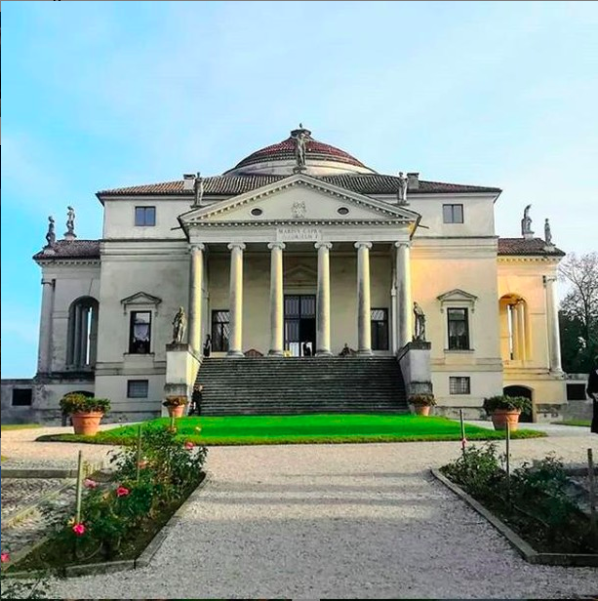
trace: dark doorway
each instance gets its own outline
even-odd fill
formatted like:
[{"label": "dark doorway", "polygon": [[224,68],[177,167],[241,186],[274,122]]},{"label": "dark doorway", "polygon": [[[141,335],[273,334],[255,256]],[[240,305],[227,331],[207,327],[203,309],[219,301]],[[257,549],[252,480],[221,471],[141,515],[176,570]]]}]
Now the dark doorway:
[{"label": "dark doorway", "polygon": [[[516,397],[518,396],[527,398],[531,401],[533,401],[532,394],[532,390],[528,388],[523,386],[514,385],[503,388],[503,394],[507,396]],[[523,411],[520,416],[519,421],[529,423],[533,422],[533,415],[531,411]]]},{"label": "dark doorway", "polygon": [[285,295],[284,304],[284,322],[285,350],[290,351],[291,355],[297,357],[310,356],[315,354],[316,346],[316,326],[315,311],[316,299],[315,295]]}]

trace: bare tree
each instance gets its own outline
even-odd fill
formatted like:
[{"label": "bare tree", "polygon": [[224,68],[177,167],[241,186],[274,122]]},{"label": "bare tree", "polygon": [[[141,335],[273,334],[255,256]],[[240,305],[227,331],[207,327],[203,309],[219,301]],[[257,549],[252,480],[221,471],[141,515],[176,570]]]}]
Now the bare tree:
[{"label": "bare tree", "polygon": [[570,284],[570,289],[561,304],[561,311],[571,320],[575,320],[580,323],[583,337],[587,350],[591,353],[598,345],[598,251],[578,256],[571,252],[559,267],[560,278]]}]

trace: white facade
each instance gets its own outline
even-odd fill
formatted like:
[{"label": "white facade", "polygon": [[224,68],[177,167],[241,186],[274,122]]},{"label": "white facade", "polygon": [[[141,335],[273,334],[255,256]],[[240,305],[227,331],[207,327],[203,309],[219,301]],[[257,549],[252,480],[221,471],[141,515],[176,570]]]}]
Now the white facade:
[{"label": "white facade", "polygon": [[[42,269],[44,287],[38,377],[43,392],[34,401],[42,418],[56,419],[59,398],[68,390],[87,390],[113,401],[112,416],[143,417],[159,414],[166,384],[190,385],[196,374],[207,334],[213,339],[213,355],[242,354],[250,350],[266,355],[299,351],[289,332],[297,325],[312,352],[338,354],[346,344],[363,354],[397,354],[414,333],[413,301],[426,313],[426,339],[431,345],[430,376],[439,403],[448,414],[464,407],[476,416],[485,396],[501,393],[505,386],[516,385],[529,389],[536,407],[536,417],[550,416],[566,398],[558,356],[558,334],[551,283],[562,253],[536,239],[499,240],[494,229],[494,204],[501,190],[426,182],[411,173],[407,204],[400,203],[391,188],[398,178],[378,174],[337,149],[309,140],[306,165],[298,165],[290,153],[293,137],[279,145],[259,151],[222,176],[207,179],[199,206],[194,206],[193,180],[98,193],[105,210],[102,241],[60,241],[35,256]],[[191,354],[166,346],[173,341],[172,320],[179,307],[184,307],[189,319],[187,333]],[[305,303],[309,316],[293,320],[287,310],[294,303]],[[77,313],[77,303],[86,297],[98,302],[99,314],[84,308]],[[228,350],[219,346],[223,329],[228,331]],[[73,356],[89,359],[89,365],[73,365]],[[148,318],[151,324],[132,327],[132,320]],[[133,347],[134,330],[147,338]],[[218,325],[218,319],[228,319],[228,325]]]}]

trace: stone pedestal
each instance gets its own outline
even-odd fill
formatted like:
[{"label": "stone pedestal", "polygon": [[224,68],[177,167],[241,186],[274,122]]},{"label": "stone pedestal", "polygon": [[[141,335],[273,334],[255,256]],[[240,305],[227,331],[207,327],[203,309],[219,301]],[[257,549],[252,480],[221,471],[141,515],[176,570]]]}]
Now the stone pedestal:
[{"label": "stone pedestal", "polygon": [[407,396],[418,394],[433,394],[433,389],[431,375],[430,357],[431,353],[431,343],[420,341],[412,341],[403,347],[400,352],[398,358],[405,384]]}]

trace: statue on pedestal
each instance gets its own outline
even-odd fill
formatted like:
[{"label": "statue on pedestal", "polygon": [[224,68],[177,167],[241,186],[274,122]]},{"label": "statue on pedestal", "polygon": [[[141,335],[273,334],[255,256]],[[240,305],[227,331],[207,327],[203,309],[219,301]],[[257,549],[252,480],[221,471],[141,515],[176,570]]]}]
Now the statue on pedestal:
[{"label": "statue on pedestal", "polygon": [[307,135],[307,131],[303,129],[301,122],[299,128],[294,138],[295,144],[295,157],[297,165],[296,169],[300,171],[304,169],[306,164],[306,153]]},{"label": "statue on pedestal", "polygon": [[187,318],[183,307],[180,307],[173,320],[173,343],[182,344],[184,339],[186,330],[187,322]]},{"label": "statue on pedestal", "polygon": [[521,221],[521,233],[523,237],[531,237],[535,233],[531,229],[532,220],[529,215],[531,207],[531,204],[525,207],[523,217]]},{"label": "statue on pedestal", "polygon": [[194,181],[194,192],[195,196],[194,201],[194,207],[201,207],[202,203],[204,191],[203,179],[201,176],[200,172],[198,172]]},{"label": "statue on pedestal", "polygon": [[73,206],[67,206],[67,219],[66,224],[67,230],[64,235],[66,239],[77,238],[74,230],[75,226],[75,212]]},{"label": "statue on pedestal", "polygon": [[398,187],[397,196],[398,204],[404,205],[408,204],[407,203],[408,177],[401,171],[398,176]]},{"label": "statue on pedestal", "polygon": [[56,242],[55,227],[55,221],[53,217],[49,215],[48,219],[49,223],[48,224],[48,231],[45,237],[47,242],[46,248],[50,248],[54,247]]},{"label": "statue on pedestal", "polygon": [[547,245],[552,245],[552,236],[550,224],[548,218],[546,218],[545,221],[544,229],[545,235],[545,241]]},{"label": "statue on pedestal", "polygon": [[426,319],[425,314],[423,310],[416,301],[413,304],[414,321],[415,329],[414,340],[419,341],[426,342]]}]

